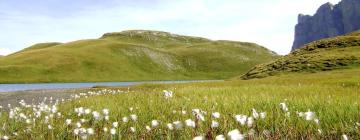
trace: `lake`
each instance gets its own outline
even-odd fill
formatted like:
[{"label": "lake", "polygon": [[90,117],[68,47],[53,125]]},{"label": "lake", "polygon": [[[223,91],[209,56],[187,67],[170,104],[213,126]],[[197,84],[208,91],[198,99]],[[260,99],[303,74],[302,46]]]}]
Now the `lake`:
[{"label": "lake", "polygon": [[96,86],[130,86],[148,83],[153,84],[166,84],[183,83],[200,82],[204,82],[219,81],[217,80],[185,80],[181,81],[149,81],[129,82],[100,82],[80,83],[44,83],[24,84],[0,84],[0,92],[8,92],[19,91],[30,90],[49,89],[65,89],[84,88],[90,88]]}]

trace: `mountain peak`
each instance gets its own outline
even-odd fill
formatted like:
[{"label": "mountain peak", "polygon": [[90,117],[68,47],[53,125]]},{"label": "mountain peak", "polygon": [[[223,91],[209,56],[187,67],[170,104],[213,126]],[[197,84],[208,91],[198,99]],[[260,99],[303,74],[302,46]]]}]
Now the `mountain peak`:
[{"label": "mountain peak", "polygon": [[343,0],[335,5],[328,2],[319,7],[316,13],[312,16],[307,15],[299,14],[298,19],[298,23],[295,28],[295,39],[293,43],[292,50],[293,51],[303,46],[303,45],[319,39],[327,38],[345,34],[360,29],[360,21],[359,23],[360,15],[360,0]]}]

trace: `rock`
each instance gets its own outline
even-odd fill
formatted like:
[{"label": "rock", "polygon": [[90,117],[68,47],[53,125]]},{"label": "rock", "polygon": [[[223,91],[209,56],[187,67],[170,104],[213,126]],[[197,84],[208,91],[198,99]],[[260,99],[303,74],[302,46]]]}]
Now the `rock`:
[{"label": "rock", "polygon": [[298,23],[295,28],[295,39],[292,47],[292,51],[303,46],[303,45],[319,39],[327,38],[345,34],[356,30],[360,29],[360,0],[342,0],[339,4],[333,5],[330,3],[326,3],[319,7],[317,11],[313,16],[307,15],[299,14],[298,19]]}]

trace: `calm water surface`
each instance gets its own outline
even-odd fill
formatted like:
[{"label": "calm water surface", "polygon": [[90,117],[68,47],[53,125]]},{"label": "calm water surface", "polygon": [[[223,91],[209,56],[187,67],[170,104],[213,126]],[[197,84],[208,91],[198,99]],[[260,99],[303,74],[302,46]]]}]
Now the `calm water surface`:
[{"label": "calm water surface", "polygon": [[151,81],[131,82],[103,82],[83,83],[45,83],[25,84],[0,84],[0,92],[8,92],[19,91],[30,90],[49,89],[64,89],[83,88],[90,88],[96,86],[129,86],[142,84],[146,83],[163,84],[182,83],[200,82],[204,82],[219,81],[217,80],[195,80],[191,81]]}]

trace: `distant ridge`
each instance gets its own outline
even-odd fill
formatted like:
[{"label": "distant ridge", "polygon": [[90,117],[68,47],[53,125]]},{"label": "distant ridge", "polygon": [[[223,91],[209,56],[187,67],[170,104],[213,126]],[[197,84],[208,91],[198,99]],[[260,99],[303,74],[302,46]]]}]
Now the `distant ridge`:
[{"label": "distant ridge", "polygon": [[326,71],[331,70],[337,69],[356,68],[360,68],[360,30],[348,34],[344,36],[340,36],[336,37],[319,40],[305,45],[301,48],[296,50],[288,55],[279,58],[272,62],[258,65],[253,68],[248,72],[240,78],[245,79],[262,78],[264,77],[283,74],[289,73],[310,72]]},{"label": "distant ridge", "polygon": [[215,41],[204,38],[180,35],[160,31],[138,30],[130,30],[121,32],[107,33],[98,39],[87,39],[64,43],[50,42],[52,43],[41,43],[33,45],[28,48],[4,57],[0,59],[0,83],[45,82],[84,82],[107,81],[125,81],[158,80],[225,79],[244,73],[257,64],[271,61],[278,57],[277,54],[263,47],[253,43],[229,41]]},{"label": "distant ridge", "polygon": [[295,38],[293,43],[292,50],[293,51],[301,47],[305,44],[317,40],[325,38],[332,37],[345,34],[360,29],[360,21],[359,23],[360,15],[360,0],[342,0],[341,2],[335,5],[328,3],[323,4],[325,5],[320,6],[316,13],[312,16],[300,14],[298,17],[298,23],[295,28]]}]

